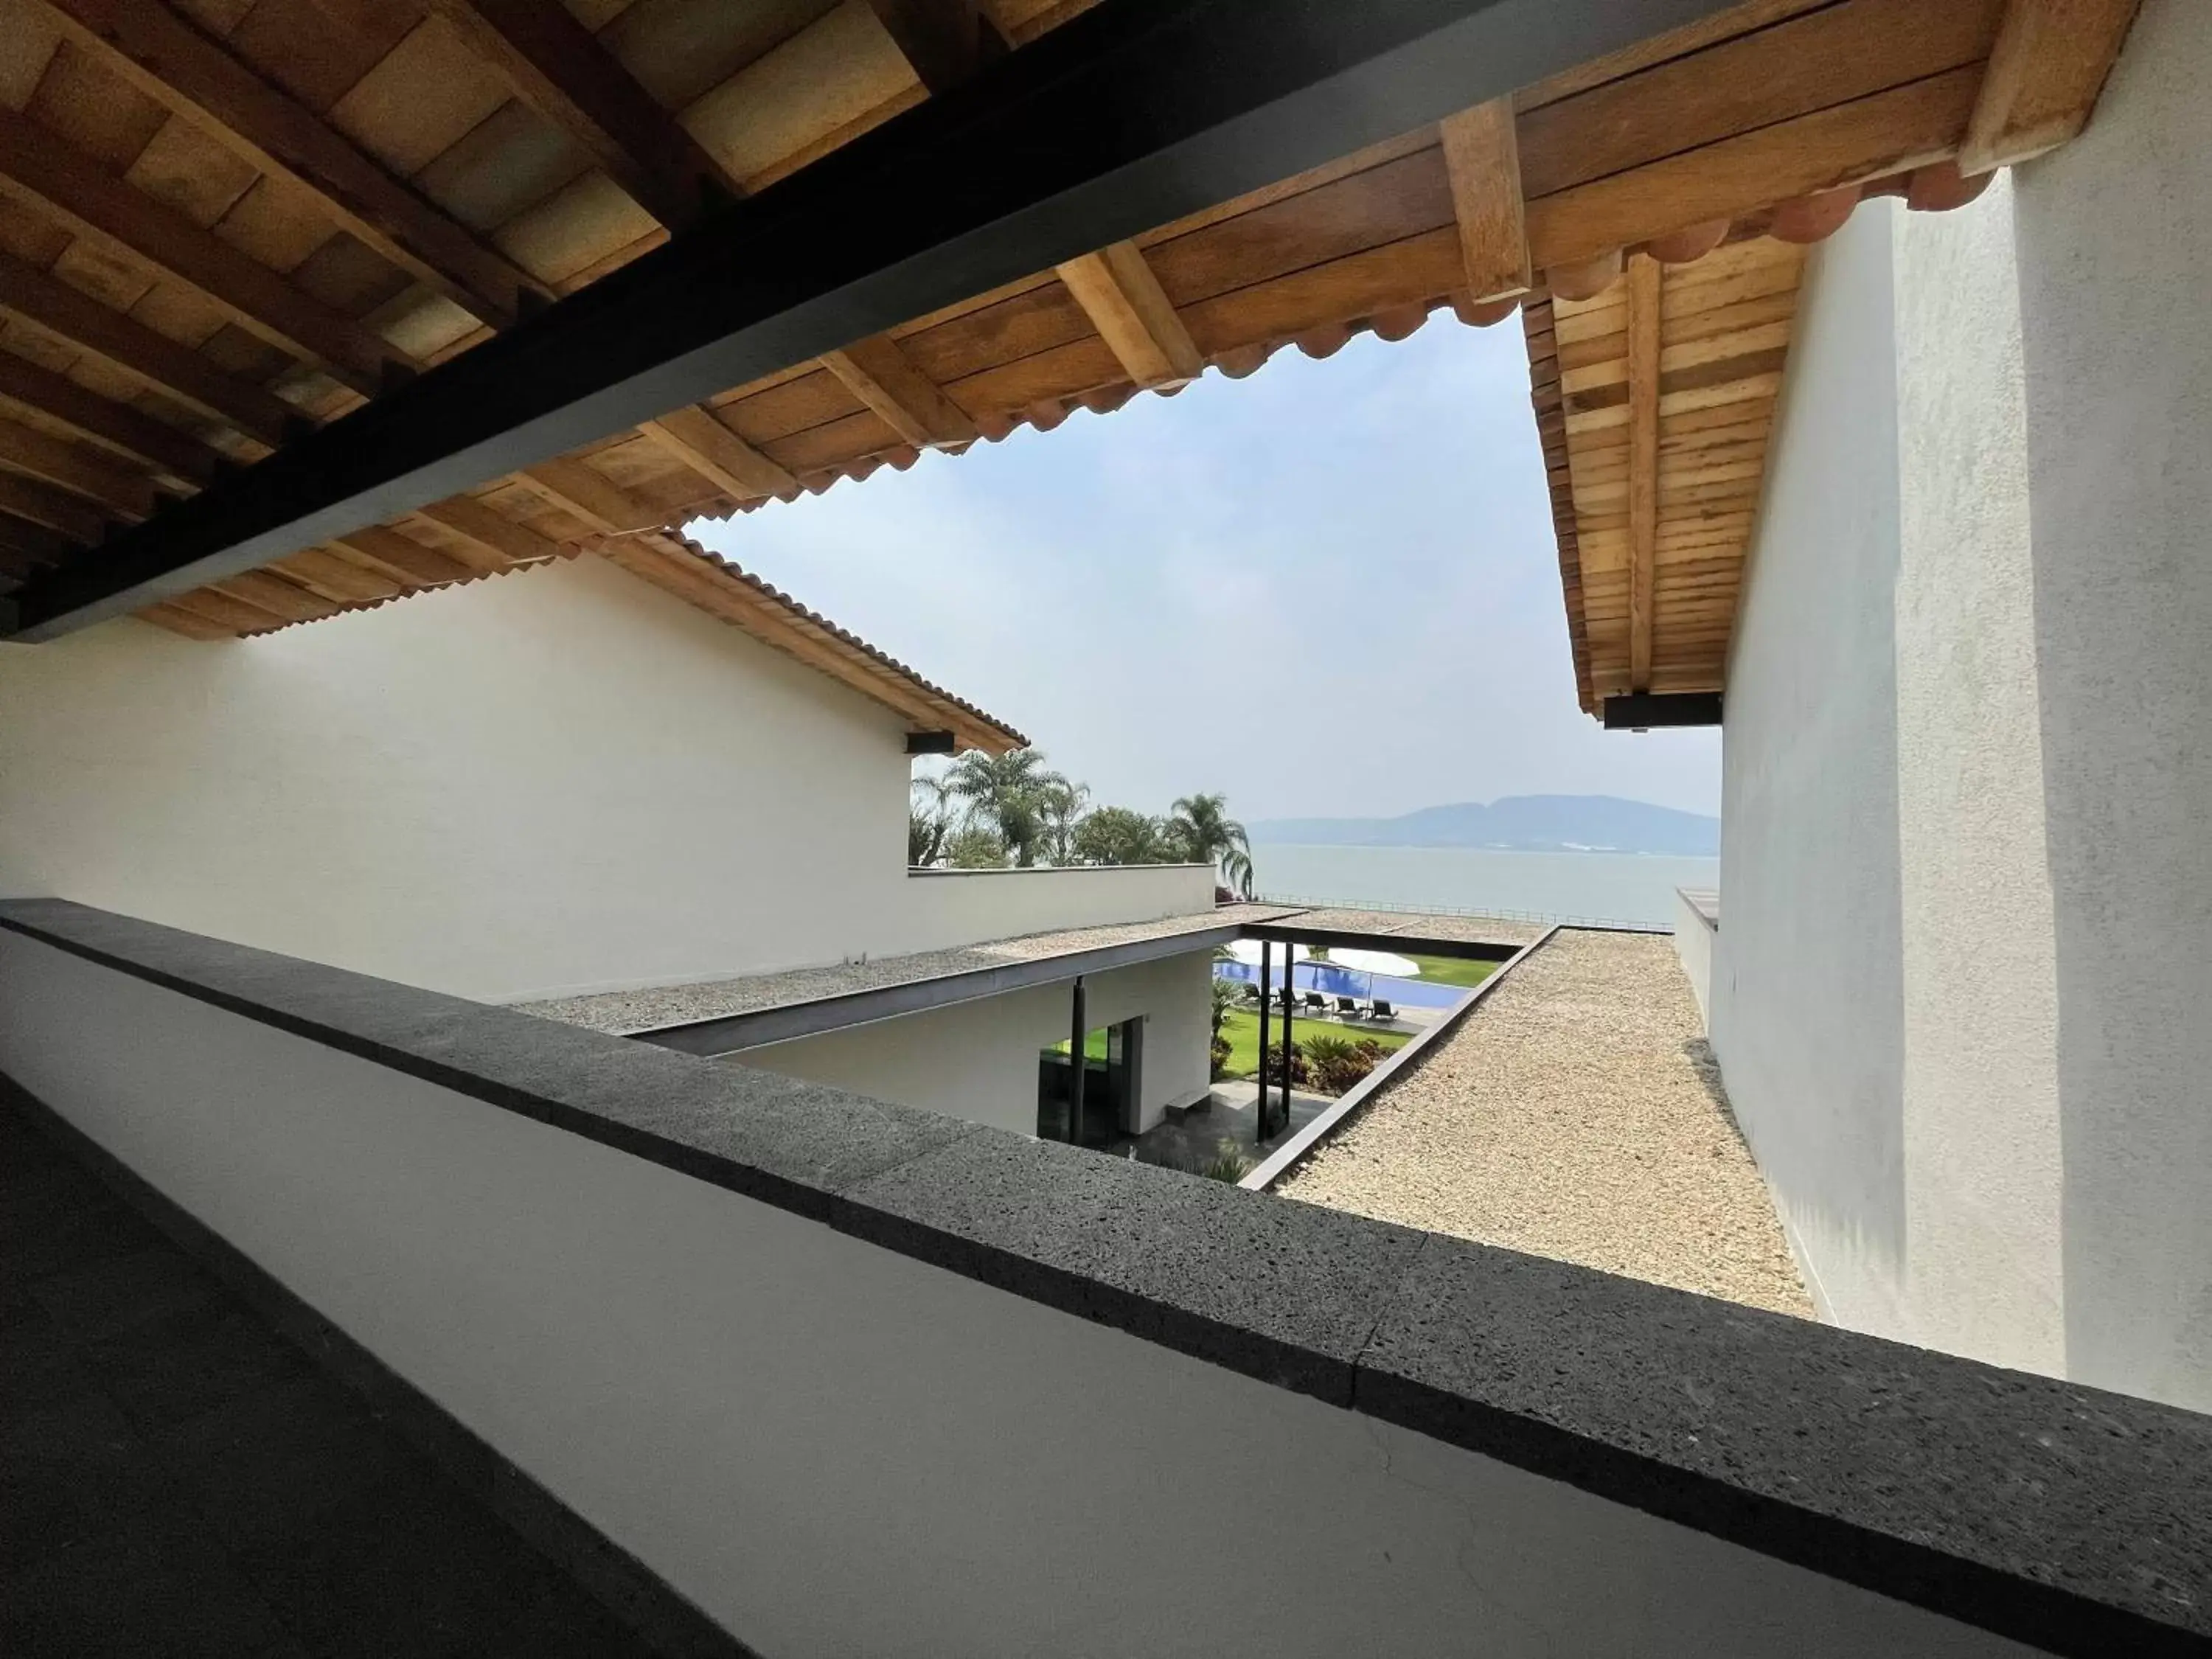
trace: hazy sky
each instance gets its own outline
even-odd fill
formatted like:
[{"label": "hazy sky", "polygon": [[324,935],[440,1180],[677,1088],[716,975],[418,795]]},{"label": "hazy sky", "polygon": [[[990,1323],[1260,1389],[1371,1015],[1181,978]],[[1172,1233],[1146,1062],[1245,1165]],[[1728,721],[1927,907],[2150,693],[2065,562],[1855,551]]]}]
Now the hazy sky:
[{"label": "hazy sky", "polygon": [[1473,331],[1443,315],[1395,345],[1363,335],[1324,362],[1288,349],[1242,382],[1212,374],[1172,398],[1144,394],[1107,417],[1079,411],[1049,434],[1030,430],[803,499],[693,530],[697,538],[1028,735],[1098,800],[1154,811],[1193,790],[1224,790],[1238,817],[1389,815],[1435,804],[1536,793],[1604,793],[1717,813],[1720,746],[1717,731],[1607,734],[1576,707],[1556,558],[1517,325]]}]

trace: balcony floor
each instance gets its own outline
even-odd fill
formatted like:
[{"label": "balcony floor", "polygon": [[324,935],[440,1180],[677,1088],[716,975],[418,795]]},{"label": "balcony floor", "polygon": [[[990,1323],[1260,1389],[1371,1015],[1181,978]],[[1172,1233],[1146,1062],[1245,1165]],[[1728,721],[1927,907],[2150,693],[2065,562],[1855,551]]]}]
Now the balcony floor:
[{"label": "balcony floor", "polygon": [[16,1659],[44,1656],[534,1656],[641,1654],[649,1650],[562,1572],[417,1453],[15,1109],[0,1101],[0,1650]]}]

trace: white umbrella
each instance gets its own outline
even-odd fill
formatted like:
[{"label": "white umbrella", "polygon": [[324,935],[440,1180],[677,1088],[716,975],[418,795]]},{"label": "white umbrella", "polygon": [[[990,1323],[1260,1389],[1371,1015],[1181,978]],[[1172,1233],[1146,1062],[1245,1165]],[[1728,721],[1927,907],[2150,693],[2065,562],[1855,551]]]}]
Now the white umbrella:
[{"label": "white umbrella", "polygon": [[[1261,962],[1261,941],[1239,939],[1230,944],[1226,949],[1230,956],[1237,962],[1245,965],[1256,968]],[[1307,946],[1297,945],[1291,947],[1295,960],[1307,960],[1311,954]],[[1272,958],[1279,967],[1281,957],[1279,951]]]},{"label": "white umbrella", "polygon": [[1333,949],[1329,957],[1333,963],[1353,970],[1398,977],[1415,977],[1419,974],[1419,964],[1408,958],[1385,951],[1355,949]]}]

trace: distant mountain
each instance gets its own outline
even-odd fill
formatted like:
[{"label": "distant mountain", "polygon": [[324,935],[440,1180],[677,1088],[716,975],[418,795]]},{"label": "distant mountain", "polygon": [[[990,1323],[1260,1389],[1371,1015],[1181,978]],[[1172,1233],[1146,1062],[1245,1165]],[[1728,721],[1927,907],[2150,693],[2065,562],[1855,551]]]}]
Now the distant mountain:
[{"label": "distant mountain", "polygon": [[1507,797],[1487,805],[1469,803],[1436,806],[1391,818],[1310,818],[1255,822],[1248,827],[1253,842],[1360,846],[1465,847],[1526,850],[1601,850],[1715,857],[1719,850],[1719,819],[1612,796],[1550,796]]}]

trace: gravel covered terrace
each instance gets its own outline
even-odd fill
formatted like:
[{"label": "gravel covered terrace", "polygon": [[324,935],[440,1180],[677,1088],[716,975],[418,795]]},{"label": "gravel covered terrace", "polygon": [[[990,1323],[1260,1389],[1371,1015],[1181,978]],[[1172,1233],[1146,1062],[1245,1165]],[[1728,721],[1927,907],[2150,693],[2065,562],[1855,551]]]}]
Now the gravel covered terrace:
[{"label": "gravel covered terrace", "polygon": [[1689,985],[1666,936],[1563,930],[1522,963],[1460,1026],[1389,1085],[1336,1135],[1274,1188],[1288,1197],[1802,1316],[1814,1314],[1765,1186],[1729,1111]]}]

